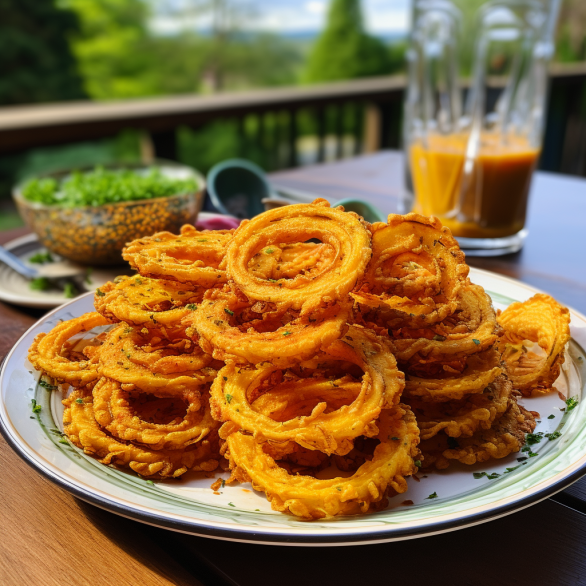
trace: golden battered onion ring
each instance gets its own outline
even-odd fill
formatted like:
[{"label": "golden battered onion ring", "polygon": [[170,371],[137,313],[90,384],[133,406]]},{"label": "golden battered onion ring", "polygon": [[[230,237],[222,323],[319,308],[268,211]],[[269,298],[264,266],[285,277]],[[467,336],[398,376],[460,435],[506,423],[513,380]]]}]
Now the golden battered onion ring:
[{"label": "golden battered onion ring", "polygon": [[[345,298],[361,277],[371,254],[370,243],[370,234],[355,214],[345,212],[338,208],[330,208],[327,201],[319,199],[311,204],[299,204],[281,207],[268,211],[249,221],[244,220],[235,233],[226,253],[227,271],[237,287],[251,300],[275,303],[279,309],[293,308],[307,314],[326,303]],[[335,252],[330,262],[324,263],[319,272],[313,271],[307,276],[299,274],[292,279],[281,279],[276,283],[256,277],[248,268],[249,261],[260,251],[274,245],[298,242],[301,237],[305,240],[316,239],[330,246]]]},{"label": "golden battered onion ring", "polygon": [[328,245],[309,242],[295,242],[290,244],[282,244],[266,247],[251,258],[248,264],[248,269],[255,276],[262,279],[270,279],[277,280],[282,278],[291,279],[301,273],[305,275],[313,271],[314,275],[322,272],[323,266],[332,262],[335,253],[332,247]]},{"label": "golden battered onion ring", "polygon": [[229,230],[207,231],[198,231],[193,226],[187,225],[181,228],[181,234],[177,235],[167,232],[156,233],[152,236],[136,240],[127,245],[123,252],[123,258],[129,262],[141,275],[154,278],[169,279],[205,287],[212,287],[226,281],[226,273],[218,268],[223,258],[228,244],[232,236],[233,231]]},{"label": "golden battered onion ring", "polygon": [[507,410],[513,390],[512,384],[501,374],[493,382],[488,385],[482,394],[471,395],[465,399],[448,403],[426,403],[415,400],[410,400],[410,405],[416,416],[422,440],[427,440],[443,431],[450,437],[470,437],[479,429],[487,430],[492,426],[493,422]]},{"label": "golden battered onion ring", "polygon": [[242,482],[251,481],[254,489],[265,492],[274,510],[286,512],[305,519],[316,519],[341,515],[349,515],[376,509],[376,503],[386,506],[385,499],[390,489],[402,494],[407,488],[405,477],[418,471],[413,461],[418,454],[419,432],[413,415],[407,406],[398,406],[391,410],[384,410],[379,420],[379,444],[375,449],[372,460],[366,462],[350,477],[323,480],[308,476],[290,474],[276,463],[251,436],[239,432],[231,434],[227,440],[232,478]]},{"label": "golden battered onion ring", "polygon": [[355,300],[366,309],[382,307],[411,324],[422,326],[439,322],[456,310],[458,291],[466,285],[469,269],[465,262],[463,254],[448,228],[444,227],[437,218],[430,218],[414,213],[403,215],[391,214],[388,218],[388,224],[378,223],[371,226],[373,255],[365,274],[364,283],[360,290],[352,294]]},{"label": "golden battered onion ring", "polygon": [[108,321],[98,313],[92,312],[73,319],[63,322],[55,327],[48,333],[42,333],[37,335],[29,350],[28,358],[34,368],[46,373],[60,383],[65,383],[75,386],[83,386],[97,379],[98,375],[96,360],[73,361],[62,355],[63,346],[68,340],[79,333],[86,332],[96,327],[108,325]]},{"label": "golden battered onion ring", "polygon": [[497,338],[498,327],[492,301],[481,286],[470,284],[459,291],[457,312],[439,324],[435,324],[421,331],[408,328],[401,328],[392,331],[390,342],[391,349],[400,363],[410,363],[441,362],[460,358],[486,350],[494,345]]},{"label": "golden battered onion ring", "polygon": [[63,402],[66,408],[64,414],[65,433],[72,442],[87,454],[97,457],[101,463],[127,466],[137,473],[143,476],[177,477],[189,470],[210,472],[216,469],[219,463],[212,444],[205,439],[197,444],[180,450],[151,450],[115,439],[101,429],[94,416],[91,393],[77,389]]},{"label": "golden battered onion ring", "polygon": [[256,369],[239,368],[230,362],[219,373],[211,388],[212,415],[218,420],[229,421],[253,435],[256,441],[288,442],[293,441],[309,449],[318,450],[327,454],[347,454],[353,447],[353,439],[361,435],[374,436],[378,431],[376,421],[381,409],[390,408],[397,403],[404,386],[404,375],[397,369],[395,359],[385,346],[385,341],[367,330],[351,325],[346,335],[329,346],[324,353],[328,356],[360,366],[364,373],[360,392],[351,404],[329,413],[325,412],[328,403],[319,403],[310,415],[283,422],[276,421],[254,409],[247,398],[278,368],[271,365],[262,365]]},{"label": "golden battered onion ring", "polygon": [[[560,369],[565,360],[564,349],[570,338],[570,311],[558,303],[550,296],[543,294],[537,294],[523,303],[517,302],[512,304],[498,316],[497,321],[504,329],[504,336],[499,340],[498,345],[507,369],[507,374],[515,388],[528,395],[535,391],[549,391],[560,373]],[[545,355],[541,356],[526,350],[523,343],[526,339],[540,347]]]},{"label": "golden battered onion ring", "polygon": [[116,283],[109,282],[97,289],[94,299],[94,303],[96,310],[113,323],[123,321],[140,327],[155,328],[160,329],[165,328],[169,330],[169,336],[179,333],[182,329],[180,325],[181,319],[190,313],[203,296],[203,289],[193,289],[183,284],[140,276],[119,277]]},{"label": "golden battered onion ring", "polygon": [[464,372],[456,375],[452,374],[443,378],[423,378],[407,374],[406,379],[404,397],[417,399],[423,401],[435,402],[456,401],[470,394],[480,393],[502,373],[500,365],[500,354],[492,348],[484,352],[468,357]]},{"label": "golden battered onion ring", "polygon": [[136,388],[160,397],[183,395],[192,402],[198,397],[203,386],[214,380],[217,373],[215,369],[208,366],[212,361],[211,356],[204,354],[198,346],[189,340],[179,340],[175,345],[154,335],[150,330],[145,335],[124,323],[110,331],[99,350],[99,374],[125,385],[125,390],[132,390]]},{"label": "golden battered onion ring", "polygon": [[270,322],[261,315],[253,322],[239,323],[240,312],[244,310],[251,310],[250,302],[241,300],[234,295],[217,290],[206,292],[206,297],[197,310],[190,314],[182,323],[188,327],[188,335],[196,334],[201,348],[218,360],[255,364],[267,361],[277,366],[284,366],[294,362],[300,362],[314,355],[321,349],[340,337],[347,327],[346,323],[349,316],[349,306],[336,304],[309,315],[288,319],[282,314],[267,316],[273,318]]},{"label": "golden battered onion ring", "polygon": [[511,399],[508,409],[501,417],[496,420],[490,429],[477,431],[472,437],[455,440],[443,434],[439,434],[428,440],[422,441],[420,447],[423,454],[423,467],[435,466],[438,470],[449,467],[451,461],[455,460],[467,465],[484,462],[492,458],[499,459],[519,451],[525,442],[525,434],[530,433],[534,430],[536,424],[532,413],[517,404],[516,399]]},{"label": "golden battered onion ring", "polygon": [[[200,401],[188,403],[186,414],[180,422],[174,420],[169,423],[152,423],[144,420],[136,414],[129,401],[130,393],[121,389],[121,385],[116,381],[103,377],[97,383],[92,390],[94,415],[97,423],[117,438],[128,441],[133,441],[148,445],[149,449],[158,450],[181,449],[195,443],[199,442],[213,430],[218,428],[219,424],[212,418],[208,399],[203,401],[203,406],[200,406]],[[155,405],[159,402],[165,402],[165,399],[155,399]]]}]

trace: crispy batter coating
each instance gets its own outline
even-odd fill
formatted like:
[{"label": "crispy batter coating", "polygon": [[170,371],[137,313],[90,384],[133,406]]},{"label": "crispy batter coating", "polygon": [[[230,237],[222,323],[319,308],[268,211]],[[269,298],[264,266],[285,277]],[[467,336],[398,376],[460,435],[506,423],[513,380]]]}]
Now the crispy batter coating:
[{"label": "crispy batter coating", "polygon": [[[345,212],[340,208],[331,208],[326,200],[317,199],[311,204],[299,204],[275,208],[241,224],[234,234],[226,255],[226,269],[235,286],[250,300],[277,304],[277,309],[284,310],[289,308],[302,311],[302,315],[310,313],[315,309],[338,300],[344,300],[360,279],[371,256],[370,233],[355,214]],[[276,282],[256,276],[249,268],[249,261],[261,251],[275,245],[296,242],[302,240],[318,239],[334,251],[329,262],[323,262],[318,271],[310,271],[307,275],[300,273],[291,279],[282,278]]]},{"label": "crispy batter coating", "polygon": [[404,215],[390,214],[387,223],[376,223],[371,228],[373,234],[372,243],[373,254],[360,289],[353,293],[353,297],[366,313],[373,308],[381,308],[387,311],[393,319],[399,318],[412,327],[424,327],[442,320],[456,311],[458,291],[467,283],[468,269],[463,254],[448,228],[444,227],[437,218],[424,216],[414,213]]},{"label": "crispy batter coating", "polygon": [[405,397],[426,402],[433,402],[458,401],[469,395],[483,392],[485,388],[497,378],[502,372],[499,352],[492,348],[484,352],[472,355],[467,358],[463,371],[459,372],[450,367],[442,368],[441,377],[433,378],[418,377],[410,374],[406,375]]},{"label": "crispy batter coating", "polygon": [[218,268],[226,252],[226,248],[232,237],[233,231],[198,231],[193,226],[187,225],[181,228],[181,234],[177,235],[167,232],[159,232],[150,237],[142,238],[129,243],[123,251],[123,258],[142,275],[148,277],[173,280],[207,288],[226,282],[227,277],[225,271]]},{"label": "crispy batter coating", "polygon": [[[346,335],[328,347],[325,354],[331,358],[347,361],[360,367],[364,373],[360,392],[350,405],[344,405],[332,412],[326,413],[327,402],[319,402],[310,414],[285,421],[278,421],[255,410],[248,400],[248,396],[278,369],[269,365],[254,369],[240,368],[230,363],[221,370],[212,386],[211,394],[212,414],[219,420],[232,422],[255,437],[258,442],[270,441],[279,442],[294,441],[306,448],[318,450],[327,454],[346,454],[353,448],[353,438],[363,435],[373,436],[378,433],[376,420],[382,409],[389,408],[398,402],[404,383],[404,375],[398,371],[393,355],[386,349],[385,342],[370,331],[351,325]],[[321,381],[318,388],[324,393],[331,387],[329,381]],[[299,383],[301,393],[305,384]]]},{"label": "crispy batter coating", "polygon": [[97,379],[98,375],[98,368],[95,360],[84,360],[80,361],[72,360],[62,354],[64,346],[72,337],[83,332],[89,331],[96,327],[108,325],[108,321],[98,313],[92,312],[73,319],[63,322],[46,334],[39,334],[35,339],[29,350],[28,358],[34,368],[46,373],[58,382],[74,385],[85,385]]},{"label": "crispy batter coating", "polygon": [[94,302],[97,311],[113,323],[123,322],[150,329],[157,329],[163,331],[167,336],[171,337],[182,332],[181,319],[190,314],[193,309],[202,299],[204,291],[200,288],[193,289],[185,284],[139,276],[132,277],[119,277],[116,283],[108,282],[96,291]]},{"label": "crispy batter coating", "polygon": [[513,388],[509,380],[505,376],[500,375],[486,387],[483,393],[470,395],[464,399],[447,403],[432,403],[420,401],[413,399],[408,402],[416,415],[418,424],[420,428],[422,441],[428,439],[442,431],[452,437],[470,437],[479,429],[488,430],[495,420],[505,412],[509,405]]},{"label": "crispy batter coating", "polygon": [[[505,333],[497,345],[507,369],[507,373],[515,388],[524,394],[530,395],[534,392],[548,392],[559,375],[561,366],[564,361],[564,349],[570,338],[570,317],[569,310],[558,303],[550,296],[543,294],[537,294],[523,303],[514,303],[498,316],[498,321]],[[523,343],[527,340],[538,345],[542,352],[539,354],[527,349]]]},{"label": "crispy batter coating", "polygon": [[490,459],[500,459],[512,453],[519,451],[525,442],[525,434],[530,433],[534,430],[536,424],[533,414],[517,404],[516,399],[511,399],[507,410],[502,417],[498,418],[490,429],[477,431],[472,437],[458,439],[450,445],[450,439],[447,435],[439,434],[428,440],[422,442],[420,446],[424,458],[423,463],[424,467],[434,466],[439,469],[447,468],[453,460],[469,465],[484,462]]},{"label": "crispy batter coating", "polygon": [[[219,428],[219,424],[212,418],[208,397],[204,396],[202,401],[192,401],[186,405],[182,400],[178,401],[183,408],[183,415],[176,414],[176,405],[170,404],[168,399],[160,399],[147,395],[138,413],[133,407],[130,392],[122,390],[121,384],[116,381],[102,377],[92,389],[94,415],[97,422],[112,435],[122,440],[138,442],[146,445],[153,450],[181,449],[201,441],[213,431]],[[166,411],[175,416],[170,421],[163,423],[155,420],[164,416]],[[146,420],[149,416],[156,421]]]},{"label": "crispy batter coating", "polygon": [[85,452],[98,458],[101,463],[127,466],[142,476],[177,477],[189,470],[214,471],[219,463],[211,443],[205,440],[184,449],[170,450],[152,450],[117,439],[111,436],[101,428],[95,419],[91,393],[77,389],[63,402],[66,408],[64,414],[65,433],[74,444]]},{"label": "crispy batter coating", "polygon": [[257,364],[268,361],[276,365],[285,365],[306,360],[339,338],[346,329],[350,309],[349,304],[336,304],[324,307],[308,315],[300,316],[298,312],[289,310],[285,312],[273,311],[266,311],[262,303],[251,304],[247,299],[242,299],[233,294],[217,290],[207,291],[205,298],[196,311],[190,314],[182,323],[188,327],[187,334],[198,340],[202,349],[218,360],[228,360],[244,364]]},{"label": "crispy batter coating", "polygon": [[391,410],[384,410],[379,420],[378,444],[371,460],[364,462],[352,476],[344,478],[338,477],[324,480],[310,476],[293,475],[274,461],[251,436],[238,432],[231,434],[227,440],[232,480],[243,482],[250,481],[255,489],[265,492],[274,510],[286,512],[307,520],[368,512],[386,506],[386,497],[390,489],[400,493],[405,492],[407,488],[405,477],[417,472],[414,460],[418,455],[419,432],[414,417],[408,407],[400,405]]}]

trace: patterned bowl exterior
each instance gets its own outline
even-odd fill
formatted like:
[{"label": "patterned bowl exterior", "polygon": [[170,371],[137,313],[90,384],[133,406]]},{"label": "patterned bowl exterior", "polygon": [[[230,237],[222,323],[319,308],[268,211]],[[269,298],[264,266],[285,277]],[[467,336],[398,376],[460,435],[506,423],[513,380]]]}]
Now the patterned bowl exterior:
[{"label": "patterned bowl exterior", "polygon": [[204,179],[198,173],[196,177],[199,189],[197,193],[193,193],[143,200],[75,208],[56,206],[48,206],[25,200],[17,188],[12,194],[21,215],[27,224],[37,235],[41,243],[49,250],[67,259],[87,265],[113,265],[122,263],[121,252],[125,244],[133,240],[161,231],[178,232],[182,225],[194,222],[203,204]]}]

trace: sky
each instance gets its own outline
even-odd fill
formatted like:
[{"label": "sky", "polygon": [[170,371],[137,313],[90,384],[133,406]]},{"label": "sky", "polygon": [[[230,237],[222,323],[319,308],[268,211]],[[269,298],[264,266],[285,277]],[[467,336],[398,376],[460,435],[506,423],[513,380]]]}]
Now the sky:
[{"label": "sky", "polygon": [[[247,24],[247,28],[268,31],[279,34],[306,32],[316,32],[322,29],[325,21],[329,0],[247,0],[247,4],[253,8],[254,16]],[[408,30],[409,22],[410,0],[362,0],[365,22],[368,32],[379,35],[403,33]],[[179,23],[177,19],[158,14],[152,21],[152,26],[154,30],[162,34],[172,34],[177,31],[179,26],[186,26],[185,18]],[[205,30],[207,24],[204,17],[200,17],[194,27]],[[191,2],[190,0],[171,0],[171,4],[178,6]]]}]

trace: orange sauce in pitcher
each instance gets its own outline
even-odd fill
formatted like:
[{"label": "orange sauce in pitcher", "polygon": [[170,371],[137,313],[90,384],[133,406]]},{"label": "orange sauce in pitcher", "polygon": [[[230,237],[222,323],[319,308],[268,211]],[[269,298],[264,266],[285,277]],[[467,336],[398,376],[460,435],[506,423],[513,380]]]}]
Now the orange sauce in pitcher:
[{"label": "orange sauce in pitcher", "polygon": [[[412,143],[409,153],[415,196],[414,211],[426,215],[437,215],[454,235],[473,238],[492,238],[509,236],[518,232],[524,227],[528,195],[532,174],[536,166],[540,151],[529,145],[526,139],[515,137],[502,141],[499,135],[482,134],[479,149],[472,163],[470,175],[464,179],[465,154],[468,136],[463,134],[457,135],[433,135],[428,137],[426,147],[420,142]],[[453,213],[460,204],[460,214]]]}]

